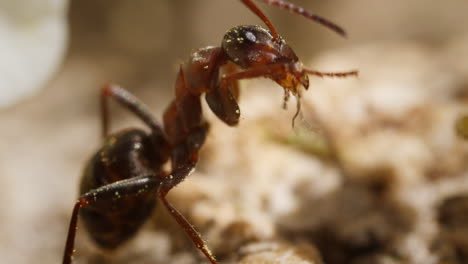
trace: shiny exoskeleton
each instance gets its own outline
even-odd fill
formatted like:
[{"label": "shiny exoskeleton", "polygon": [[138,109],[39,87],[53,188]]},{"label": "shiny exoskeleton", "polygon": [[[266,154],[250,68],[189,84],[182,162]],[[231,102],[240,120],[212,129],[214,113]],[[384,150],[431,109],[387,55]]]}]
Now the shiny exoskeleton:
[{"label": "shiny exoskeleton", "polygon": [[[64,254],[63,263],[69,264],[72,260],[79,213],[92,239],[100,246],[109,249],[116,248],[133,236],[152,212],[158,198],[201,252],[205,255],[212,264],[217,262],[198,232],[166,199],[166,194],[193,171],[197,163],[200,149],[203,145],[208,131],[208,124],[202,116],[201,96],[204,95],[209,106],[216,116],[228,125],[233,126],[239,122],[240,110],[237,102],[239,95],[238,81],[242,79],[262,77],[270,78],[283,87],[286,95],[291,94],[297,98],[299,111],[300,87],[308,88],[309,84],[308,75],[340,77],[356,75],[356,71],[337,73],[326,73],[305,69],[294,52],[278,34],[270,22],[251,0],[241,0],[245,5],[265,22],[269,30],[256,26],[238,26],[228,31],[224,37],[221,47],[208,47],[195,51],[186,63],[181,65],[175,84],[175,98],[168,106],[163,116],[163,125],[159,124],[141,101],[119,86],[108,84],[101,89],[101,107],[104,142],[103,146],[89,161],[80,185],[80,196],[73,210]],[[109,119],[107,103],[109,98],[114,99],[138,117],[151,129],[150,133],[137,129],[128,129],[108,136]],[[343,35],[345,31],[330,22],[288,2],[277,0],[260,0],[266,3],[282,7],[316,21]],[[164,171],[162,166],[169,161],[171,168],[169,172]]]}]

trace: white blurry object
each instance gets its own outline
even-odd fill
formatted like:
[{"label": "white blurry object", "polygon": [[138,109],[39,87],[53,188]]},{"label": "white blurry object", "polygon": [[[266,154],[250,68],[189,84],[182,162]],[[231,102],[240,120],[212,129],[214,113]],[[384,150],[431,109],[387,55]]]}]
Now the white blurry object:
[{"label": "white blurry object", "polygon": [[9,106],[21,99],[31,95],[43,86],[57,68],[61,61],[65,50],[67,38],[67,24],[66,19],[68,0],[0,0],[0,108]]}]

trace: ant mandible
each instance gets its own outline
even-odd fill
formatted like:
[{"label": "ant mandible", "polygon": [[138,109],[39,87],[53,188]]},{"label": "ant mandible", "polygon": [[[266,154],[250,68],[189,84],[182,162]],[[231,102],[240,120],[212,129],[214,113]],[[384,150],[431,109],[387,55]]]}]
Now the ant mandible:
[{"label": "ant mandible", "polygon": [[[114,249],[133,236],[150,215],[159,199],[201,252],[205,255],[212,264],[218,263],[198,232],[166,199],[168,192],[186,178],[194,169],[197,163],[200,149],[204,143],[209,125],[202,117],[201,95],[205,94],[206,101],[217,117],[231,127],[239,122],[240,111],[237,102],[239,94],[238,80],[261,77],[269,78],[278,83],[285,91],[285,102],[291,93],[298,100],[298,115],[300,108],[300,85],[307,89],[309,85],[308,75],[339,77],[357,75],[356,71],[328,73],[305,69],[295,54],[278,33],[270,21],[251,0],[240,0],[266,24],[269,30],[256,26],[247,25],[234,27],[225,34],[221,47],[207,47],[195,51],[187,62],[180,67],[175,86],[175,99],[170,103],[163,116],[162,127],[141,101],[119,86],[108,84],[101,89],[102,132],[105,139],[102,147],[88,162],[80,186],[80,195],[73,209],[62,264],[70,264],[72,260],[79,212],[91,238],[102,248]],[[151,130],[150,134],[138,129],[128,129],[109,135],[108,97],[114,99],[144,122]],[[258,0],[268,4],[275,5],[318,22],[345,37],[345,32],[338,26],[298,6],[282,0]],[[165,172],[162,167],[169,160],[171,165],[171,173]]]}]

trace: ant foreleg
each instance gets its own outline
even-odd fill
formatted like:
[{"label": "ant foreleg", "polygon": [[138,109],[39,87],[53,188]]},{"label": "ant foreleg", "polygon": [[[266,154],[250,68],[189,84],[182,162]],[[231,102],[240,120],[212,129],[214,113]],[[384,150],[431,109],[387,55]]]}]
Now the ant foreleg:
[{"label": "ant foreleg", "polygon": [[238,72],[230,74],[226,74],[226,75],[222,77],[221,83],[220,85],[224,87],[228,87],[229,83],[236,80],[247,79],[261,77],[274,77],[278,73],[283,73],[289,66],[288,64],[279,63],[275,64],[272,64],[256,66],[243,71]]},{"label": "ant foreleg", "polygon": [[233,126],[239,122],[240,110],[237,102],[238,92],[238,81],[242,79],[247,79],[261,77],[269,77],[273,79],[282,79],[280,78],[275,78],[284,74],[290,66],[289,64],[279,63],[275,64],[272,64],[256,66],[240,72],[234,72],[235,68],[233,67],[227,70],[227,72],[223,73],[220,81],[215,86],[210,88],[206,93],[206,100],[210,108],[216,115],[219,118],[228,125]]},{"label": "ant foreleg", "polygon": [[[228,75],[234,73],[238,71],[239,67],[232,63],[228,63],[223,67],[222,76]],[[239,83],[236,81],[234,81],[230,83],[229,90],[232,94],[236,100],[238,100],[240,95],[240,90]]]},{"label": "ant foreleg", "polygon": [[106,100],[110,97],[114,99],[137,116],[146,124],[150,127],[154,134],[159,135],[164,137],[163,131],[161,127],[155,118],[150,113],[146,105],[142,102],[136,97],[126,90],[116,85],[108,84],[103,86],[101,90],[101,106],[102,128],[102,134],[105,138],[108,134],[110,120],[109,122],[108,100]]},{"label": "ant foreleg", "polygon": [[[227,124],[231,126],[236,125],[239,121],[240,113],[240,109],[238,105],[237,101],[239,97],[239,85],[237,80],[232,80],[228,82],[223,82],[222,80],[217,82],[206,92],[205,98],[211,110],[215,113],[217,117]],[[228,64],[223,68],[222,76],[229,76],[235,73],[238,68],[232,64]]]},{"label": "ant foreleg", "polygon": [[69,228],[65,249],[64,251],[63,264],[70,264],[72,261],[73,255],[75,251],[74,247],[78,220],[78,215],[81,208],[84,208],[100,202],[104,202],[119,199],[130,196],[134,196],[156,191],[161,184],[162,178],[154,175],[149,176],[142,176],[123,180],[112,183],[90,191],[80,196],[74,207],[71,218]]},{"label": "ant foreleg", "polygon": [[210,108],[216,115],[219,118],[228,125],[233,126],[239,122],[240,110],[237,101],[238,80],[259,77],[266,77],[269,75],[273,75],[285,68],[285,64],[272,64],[270,65],[263,65],[248,69],[244,71],[232,73],[225,73],[217,85],[211,88],[206,94],[206,100]]}]

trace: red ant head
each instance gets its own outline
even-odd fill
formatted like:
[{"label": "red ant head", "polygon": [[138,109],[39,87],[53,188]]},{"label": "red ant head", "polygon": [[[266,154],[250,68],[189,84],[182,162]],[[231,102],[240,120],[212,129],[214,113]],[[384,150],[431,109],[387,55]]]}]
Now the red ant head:
[{"label": "red ant head", "polygon": [[269,78],[275,81],[285,89],[294,95],[298,95],[298,88],[301,84],[307,90],[309,83],[307,73],[302,69],[302,64],[294,52],[280,35],[276,40],[269,31],[259,26],[244,25],[235,27],[228,31],[225,35],[222,44],[222,48],[232,62],[244,69],[257,70],[261,73],[261,76]]},{"label": "red ant head", "polygon": [[277,63],[284,63],[297,62],[298,60],[297,56],[281,37],[274,39],[271,33],[267,30],[259,26],[247,25],[242,25],[230,29],[225,35],[222,43],[222,47],[232,62],[245,69],[249,69],[254,67]]}]

